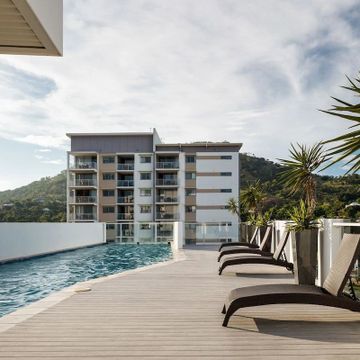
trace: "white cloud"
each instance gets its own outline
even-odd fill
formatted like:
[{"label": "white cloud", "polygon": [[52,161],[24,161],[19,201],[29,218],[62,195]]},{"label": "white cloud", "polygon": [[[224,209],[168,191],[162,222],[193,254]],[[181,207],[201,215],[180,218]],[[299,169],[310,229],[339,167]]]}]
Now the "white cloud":
[{"label": "white cloud", "polygon": [[290,141],[311,143],[342,133],[349,124],[316,111],[330,106],[330,95],[344,97],[344,91],[337,87],[345,82],[344,74],[355,75],[359,66],[360,37],[346,16],[358,2],[350,0],[316,0],[306,3],[298,1],[256,0],[250,2],[205,0],[141,1],[94,0],[80,3],[66,0],[64,4],[64,58],[3,56],[0,61],[6,68],[0,69],[0,136],[49,148],[67,149],[69,143],[64,133],[83,131],[138,131],[156,127],[165,141],[224,140],[244,142],[244,151],[271,158],[286,157]]},{"label": "white cloud", "polygon": [[42,163],[47,164],[51,164],[58,165],[65,164],[64,160],[60,159],[49,159],[47,160],[42,160]]}]

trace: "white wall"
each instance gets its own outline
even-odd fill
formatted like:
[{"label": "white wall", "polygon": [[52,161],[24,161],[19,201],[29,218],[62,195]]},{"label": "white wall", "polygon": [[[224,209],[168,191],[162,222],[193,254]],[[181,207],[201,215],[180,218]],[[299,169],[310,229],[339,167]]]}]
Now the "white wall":
[{"label": "white wall", "polygon": [[25,258],[67,250],[94,245],[101,244],[106,242],[105,223],[0,223],[0,262]]}]

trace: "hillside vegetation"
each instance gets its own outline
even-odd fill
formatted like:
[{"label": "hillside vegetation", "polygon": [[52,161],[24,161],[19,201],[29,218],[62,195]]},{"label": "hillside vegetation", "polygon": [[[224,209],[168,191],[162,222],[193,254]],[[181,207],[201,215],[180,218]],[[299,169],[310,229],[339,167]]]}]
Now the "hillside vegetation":
[{"label": "hillside vegetation", "polygon": [[[66,175],[64,171],[54,177],[46,177],[22,187],[12,190],[0,192],[0,222],[55,221],[66,221]],[[257,157],[247,154],[241,154],[241,187],[246,187],[248,183],[259,179],[265,187],[267,194],[265,209],[273,209],[273,217],[286,219],[288,210],[297,203],[300,195],[290,197],[288,193],[279,182],[276,177],[281,170],[280,165],[266,159]],[[352,202],[360,202],[360,175],[353,175],[344,177],[318,176],[318,206],[316,210],[316,216],[335,217],[360,217],[359,208],[344,208]]]}]

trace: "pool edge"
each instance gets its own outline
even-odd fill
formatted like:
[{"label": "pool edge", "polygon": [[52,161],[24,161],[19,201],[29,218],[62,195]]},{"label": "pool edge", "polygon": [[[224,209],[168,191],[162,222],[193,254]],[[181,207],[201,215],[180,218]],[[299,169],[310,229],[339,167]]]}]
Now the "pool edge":
[{"label": "pool edge", "polygon": [[154,264],[144,266],[137,268],[85,281],[76,283],[51,294],[42,299],[20,308],[0,318],[0,334],[42,312],[67,299],[77,293],[91,290],[91,286],[108,280],[133,274],[158,267],[165,266],[187,259],[183,250],[175,250],[172,245],[172,259],[166,261],[162,261]]}]

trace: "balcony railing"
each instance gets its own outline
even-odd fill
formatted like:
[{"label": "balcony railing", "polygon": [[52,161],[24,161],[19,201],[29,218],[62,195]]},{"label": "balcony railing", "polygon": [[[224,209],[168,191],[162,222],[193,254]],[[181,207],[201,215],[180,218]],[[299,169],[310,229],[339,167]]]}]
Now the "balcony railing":
[{"label": "balcony railing", "polygon": [[70,220],[96,220],[96,215],[91,213],[78,213],[76,214],[71,214],[70,216]]},{"label": "balcony railing", "polygon": [[123,197],[118,197],[117,202],[118,203],[133,203],[134,201],[134,197],[132,196],[127,196]]},{"label": "balcony railing", "polygon": [[161,196],[161,195],[157,197],[157,202],[164,203],[176,203],[178,200],[179,199],[175,196]]},{"label": "balcony railing", "polygon": [[157,233],[158,236],[165,237],[173,237],[173,230],[158,230]]},{"label": "balcony railing", "polygon": [[159,162],[156,162],[156,168],[161,169],[178,169],[179,167],[179,163],[176,161],[163,161]]},{"label": "balcony railing", "polygon": [[97,201],[97,200],[96,196],[74,196],[70,197],[69,201],[73,203],[96,203]]},{"label": "balcony railing", "polygon": [[119,187],[133,187],[134,185],[134,180],[118,180],[117,185]]},{"label": "balcony railing", "polygon": [[117,169],[120,170],[126,171],[130,171],[134,170],[134,164],[132,163],[128,164],[118,164]]},{"label": "balcony railing", "polygon": [[72,179],[74,180],[70,180],[69,183],[70,186],[97,186],[97,182],[96,179]]},{"label": "balcony railing", "polygon": [[158,219],[175,220],[178,219],[178,215],[177,213],[173,213],[165,212],[167,213],[163,212],[165,213],[157,213],[156,216],[157,220]]},{"label": "balcony railing", "polygon": [[70,169],[97,169],[97,162],[89,162],[83,161],[85,162],[75,162],[75,163],[70,165]]},{"label": "balcony railing", "polygon": [[118,213],[117,217],[119,221],[120,220],[133,220],[134,218],[134,214],[132,213]]},{"label": "balcony railing", "polygon": [[175,187],[178,183],[177,179],[157,179],[156,181],[156,185],[161,186],[174,186],[175,184]]},{"label": "balcony railing", "polygon": [[120,230],[117,234],[117,236],[128,237],[133,237],[134,235],[134,231],[132,230],[127,229],[123,229],[121,233]]}]

